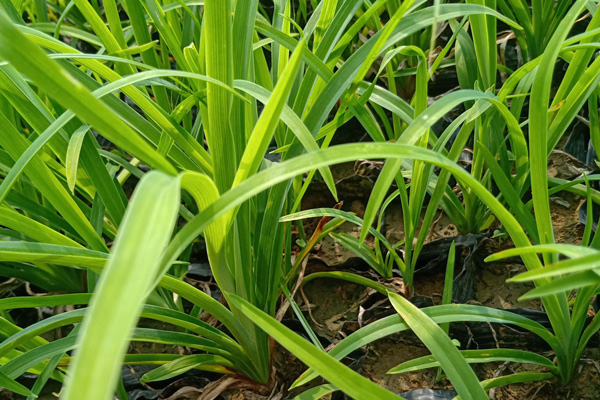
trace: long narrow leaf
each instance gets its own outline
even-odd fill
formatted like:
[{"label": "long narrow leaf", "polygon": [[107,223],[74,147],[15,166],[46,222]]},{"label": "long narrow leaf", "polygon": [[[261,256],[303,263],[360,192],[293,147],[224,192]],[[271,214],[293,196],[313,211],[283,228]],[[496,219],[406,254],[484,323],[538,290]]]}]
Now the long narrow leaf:
[{"label": "long narrow leaf", "polygon": [[393,306],[414,332],[423,342],[434,355],[459,394],[465,399],[478,399],[485,400],[489,398],[481,387],[475,374],[454,344],[442,329],[434,322],[415,306],[399,295],[390,293],[389,297]]},{"label": "long narrow leaf", "polygon": [[117,376],[128,342],[128,338],[139,316],[149,288],[160,265],[160,256],[167,244],[173,228],[179,205],[179,180],[165,175],[159,172],[151,172],[145,176],[134,194],[106,267],[102,275],[88,313],[83,321],[78,341],[81,345],[76,354],[63,394],[64,399],[91,399],[106,400],[110,398],[115,387]]}]

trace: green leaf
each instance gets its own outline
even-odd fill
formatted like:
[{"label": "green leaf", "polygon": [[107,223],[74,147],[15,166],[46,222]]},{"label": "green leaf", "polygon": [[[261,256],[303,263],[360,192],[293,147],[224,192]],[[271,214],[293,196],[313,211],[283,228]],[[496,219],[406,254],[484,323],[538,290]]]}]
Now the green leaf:
[{"label": "green leaf", "polygon": [[67,153],[66,166],[65,164],[68,186],[72,193],[74,193],[77,177],[77,170],[79,162],[79,157],[84,138],[90,127],[86,125],[81,127],[76,131],[73,134],[69,142]]},{"label": "green leaf", "polygon": [[[466,101],[493,97],[489,94],[471,90],[462,90],[444,96],[426,110],[420,115],[413,122],[402,134],[396,143],[406,145],[414,145],[420,137],[422,132],[428,129],[440,118],[457,105]],[[391,184],[400,170],[402,159],[395,159],[387,162],[379,175],[368,202],[364,217],[365,225],[370,226],[375,221],[377,213],[383,202]],[[359,239],[363,242],[366,237],[368,231],[363,230]]]},{"label": "green leaf", "polygon": [[[509,279],[508,282],[521,282],[534,280],[542,278],[559,276],[564,274],[582,272],[592,270],[600,267],[600,252],[595,252],[592,254],[586,255],[576,258],[559,262],[541,269],[523,273]],[[583,250],[581,254],[586,254]]]},{"label": "green leaf", "polygon": [[[97,250],[103,250],[106,248],[105,244],[93,228],[73,198],[58,180],[47,165],[42,160],[40,156],[36,156],[30,159],[30,165],[25,168],[25,172],[39,190],[47,197],[49,201],[75,231],[79,233],[81,237],[85,239],[89,246]],[[2,138],[3,147],[7,150],[13,160],[17,161],[29,148],[30,142],[22,136],[4,115],[0,112],[0,138]],[[4,193],[8,196],[8,191]]]},{"label": "green leaf", "polygon": [[[536,221],[540,238],[540,244],[549,244],[554,243],[554,236],[549,205],[547,174],[548,120],[548,108],[550,96],[552,78],[557,57],[561,48],[560,44],[564,41],[574,22],[587,2],[586,0],[578,0],[571,8],[569,12],[562,20],[558,28],[548,43],[537,70],[531,92],[530,108],[529,112],[530,130],[529,142],[531,171],[531,187]],[[560,329],[559,334],[568,336],[564,326],[556,326],[555,329]],[[558,310],[549,310],[549,314],[556,314]]]},{"label": "green leaf", "polygon": [[82,248],[78,248],[41,243],[10,241],[0,241],[0,261],[13,262],[38,262],[53,263],[61,265],[70,265],[88,268],[102,268],[109,254],[92,250]]},{"label": "green leaf", "polygon": [[43,243],[59,245],[79,248],[83,247],[78,243],[64,235],[41,223],[27,216],[21,214],[7,207],[0,207],[0,219],[5,227],[9,228],[17,232],[19,232],[36,241]]},{"label": "green leaf", "polygon": [[56,61],[50,59],[39,47],[35,45],[18,30],[8,19],[5,13],[0,11],[0,56],[6,59],[25,75],[33,78],[42,90],[70,109],[101,133],[105,137],[125,150],[148,163],[172,175],[176,173],[174,167],[159,154],[135,132],[89,92],[84,86],[71,75],[59,66]]},{"label": "green leaf", "polygon": [[81,294],[77,293],[75,294],[52,295],[46,296],[36,296],[32,297],[28,296],[24,297],[11,297],[0,299],[0,310],[8,310],[22,308],[52,307],[62,305],[87,305],[92,295],[88,293],[83,293]]},{"label": "green leaf", "polygon": [[[299,220],[311,218],[324,217],[337,217],[361,227],[363,226],[363,220],[359,217],[352,213],[332,208],[318,208],[316,209],[304,210],[281,217],[279,222],[283,222]],[[372,227],[369,227],[369,232],[387,246],[391,247],[391,245],[385,237],[378,231]]]},{"label": "green leaf", "polygon": [[294,397],[292,400],[317,400],[339,389],[334,385],[328,384],[317,386],[316,387],[309,389]]},{"label": "green leaf", "polygon": [[[288,126],[288,127],[308,152],[317,151],[319,147],[316,141],[312,136],[311,133],[298,116],[286,103],[281,113],[281,121]],[[269,100],[271,95],[267,89],[248,81],[235,80],[234,87],[249,94],[261,102],[266,104]],[[328,168],[321,168],[319,171],[332,194],[336,194],[335,184],[331,172]]]},{"label": "green leaf", "polygon": [[367,264],[385,278],[391,278],[385,268],[385,265],[379,262],[374,251],[364,242],[361,243],[358,238],[345,233],[330,233],[329,235],[336,241],[356,255],[363,259]]},{"label": "green leaf", "polygon": [[24,386],[0,372],[0,387],[4,388],[12,392],[25,396],[33,396],[33,394],[28,388]]},{"label": "green leaf", "polygon": [[377,291],[382,294],[387,295],[388,289],[382,284],[365,277],[352,273],[343,271],[328,271],[326,272],[318,272],[307,275],[303,280],[302,283],[303,286],[309,282],[316,279],[325,278],[330,278],[343,280],[365,286],[373,289]]},{"label": "green leaf", "polygon": [[236,174],[233,183],[234,187],[256,172],[261,163],[279,121],[280,116],[289,96],[301,62],[303,52],[305,51],[305,42],[301,41],[293,54],[279,79],[277,84],[264,109],[247,143]]},{"label": "green leaf", "polygon": [[436,358],[457,391],[463,399],[469,399],[486,400],[490,399],[481,387],[475,374],[469,365],[444,331],[424,313],[406,299],[399,295],[393,293],[389,293],[389,298],[393,306],[400,315]]},{"label": "green leaf", "polygon": [[[552,281],[539,286],[520,297],[518,301],[537,298],[541,298],[552,295],[568,293],[574,290],[582,290],[588,287],[596,288],[596,287],[600,286],[600,273],[593,271],[585,271],[583,272],[575,273]],[[572,313],[574,317],[577,313]]]},{"label": "green leaf", "polygon": [[221,373],[231,373],[233,372],[222,365],[232,366],[232,364],[222,357],[205,354],[197,354],[199,355],[183,356],[171,362],[161,366],[143,375],[140,381],[143,382],[151,382],[165,380],[182,374],[192,369],[199,369]]},{"label": "green leaf", "polygon": [[[470,364],[472,363],[503,362],[510,361],[508,362],[527,363],[543,366],[555,373],[557,372],[556,366],[548,359],[538,354],[522,350],[504,349],[486,349],[482,350],[466,350],[460,351],[466,362]],[[434,367],[440,366],[439,362],[434,355],[430,355],[410,360],[399,365],[389,370],[387,374],[395,374],[409,372]]]},{"label": "green leaf", "polygon": [[332,357],[313,346],[304,339],[240,297],[230,294],[229,298],[234,305],[245,313],[262,329],[302,361],[314,369],[325,379],[356,400],[371,400],[375,398],[382,400],[397,400],[402,398],[390,392],[366,378],[361,376],[347,367],[333,359]]},{"label": "green leaf", "polygon": [[102,274],[96,290],[78,336],[79,349],[76,353],[65,386],[63,396],[65,400],[86,399],[108,400],[112,395],[131,332],[136,323],[160,265],[160,257],[168,242],[174,226],[179,206],[179,179],[173,178],[158,172],[150,172],[140,182],[131,200],[105,269]]},{"label": "green leaf", "polygon": [[[229,112],[231,97],[228,92],[213,84],[207,83],[207,94],[208,126],[205,130],[208,146],[214,161],[214,169],[215,183],[221,194],[232,186],[240,154],[236,153],[241,150],[240,138],[231,131],[237,128],[230,125]],[[203,40],[205,44],[206,75],[220,81],[229,86],[233,86],[233,60],[231,2],[219,0],[205,0],[204,15]]]},{"label": "green leaf", "polygon": [[[556,376],[550,373],[530,372],[523,372],[494,378],[493,378],[482,381],[481,384],[485,391],[496,387],[519,383],[534,382],[552,379]],[[457,396],[454,400],[460,400],[461,396]]]},{"label": "green leaf", "polygon": [[[470,186],[474,193],[494,212],[496,216],[504,225],[517,246],[528,247],[530,242],[525,233],[513,215],[482,185],[463,169],[439,154],[425,148],[387,143],[362,143],[358,144],[341,145],[300,156],[271,167],[253,176],[225,193],[213,204],[193,219],[176,234],[165,256],[164,263],[170,265],[183,250],[212,222],[253,196],[274,185],[308,171],[333,164],[359,159],[394,158],[405,158],[420,159],[442,167],[453,173],[457,178]],[[529,269],[535,269],[541,266],[538,258],[533,255],[525,255],[525,262]]]},{"label": "green leaf", "polygon": [[577,258],[590,255],[597,254],[596,250],[576,245],[561,243],[560,244],[540,245],[522,248],[507,249],[491,255],[484,260],[486,262],[492,262],[511,257],[519,256],[523,254],[553,253],[557,253],[572,258]]}]

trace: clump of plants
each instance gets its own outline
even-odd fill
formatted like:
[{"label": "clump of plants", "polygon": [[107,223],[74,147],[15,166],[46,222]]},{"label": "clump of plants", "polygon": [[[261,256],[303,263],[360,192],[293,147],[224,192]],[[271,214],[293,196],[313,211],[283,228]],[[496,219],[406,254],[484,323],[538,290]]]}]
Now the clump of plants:
[{"label": "clump of plants", "polygon": [[[9,288],[0,299],[0,386],[17,395],[34,400],[51,381],[60,385],[60,399],[130,399],[120,372],[123,365],[155,366],[140,377],[143,384],[171,379],[194,370],[231,376],[258,393],[276,387],[275,340],[310,368],[289,389],[298,388],[320,375],[327,383],[301,392],[296,399],[317,399],[339,389],[355,400],[402,398],[338,361],[355,350],[394,333],[412,330],[432,354],[397,365],[389,374],[439,366],[462,399],[487,399],[490,388],[509,384],[554,379],[568,385],[587,346],[600,329],[600,317],[586,318],[599,290],[600,235],[595,232],[594,209],[600,198],[594,173],[567,180],[548,177],[548,158],[577,120],[586,120],[593,156],[600,146],[598,107],[600,64],[597,57],[600,21],[596,3],[580,0],[571,2],[467,1],[463,3],[386,0],[369,1],[339,0],[235,0],[173,1],[163,0],[35,1],[0,0],[0,271]],[[489,261],[519,256],[528,270],[510,279],[514,282],[532,281],[536,287],[523,298],[540,298],[551,327],[508,311],[468,304],[451,304],[455,254],[451,247],[442,304],[420,309],[411,302],[418,262],[440,209],[463,235],[494,229],[511,240],[515,247],[487,257]],[[396,313],[365,325],[326,351],[298,303],[302,285],[312,280],[333,277],[369,287],[386,297]],[[506,348],[466,350],[449,337],[449,323],[461,321],[511,324],[538,335],[553,350],[551,359],[531,351]],[[363,159],[384,161],[362,216],[344,210],[331,166]],[[328,235],[360,258],[382,279],[369,279],[343,270],[304,275],[311,251]],[[580,245],[556,243],[549,198],[562,190],[584,197],[587,219]],[[469,364],[494,361],[536,364],[542,372],[522,372],[480,381]],[[386,238],[382,222],[391,203],[401,204],[404,239],[395,243]],[[308,189],[319,180],[339,205],[329,208],[301,209]],[[70,309],[20,327],[15,316],[18,310],[64,306]],[[204,257],[217,292],[187,280],[189,265]],[[183,347],[182,354],[130,352],[131,341]],[[456,75],[456,88],[433,99],[429,87],[448,70]],[[508,31],[518,56],[516,66],[502,61],[499,30]],[[358,122],[364,134],[353,143],[334,144],[349,122]],[[280,322],[286,313],[299,320],[306,340]],[[356,236],[336,231],[345,221],[361,228]],[[405,289],[399,293],[385,281],[400,276]],[[22,284],[45,295],[14,295]],[[48,332],[64,328],[66,336],[48,341]],[[303,224],[308,217],[320,220],[312,232]],[[450,114],[454,118],[441,130],[437,124]],[[23,374],[36,375],[34,383],[24,385]],[[152,328],[138,322],[153,320]]]}]

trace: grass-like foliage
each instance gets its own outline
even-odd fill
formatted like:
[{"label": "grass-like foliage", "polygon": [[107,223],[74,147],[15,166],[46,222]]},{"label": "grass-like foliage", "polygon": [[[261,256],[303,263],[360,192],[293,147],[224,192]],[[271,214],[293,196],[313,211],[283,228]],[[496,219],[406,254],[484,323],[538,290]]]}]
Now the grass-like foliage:
[{"label": "grass-like foliage", "polygon": [[[272,0],[103,0],[0,0],[0,275],[29,283],[51,295],[0,298],[0,386],[33,400],[51,379],[62,383],[61,400],[127,398],[119,373],[123,364],[157,365],[141,381],[165,380],[194,369],[235,375],[260,385],[272,384],[274,339],[311,368],[294,386],[320,375],[331,383],[304,392],[297,399],[316,399],[338,389],[359,400],[400,398],[336,361],[358,348],[395,332],[412,329],[433,354],[395,367],[391,374],[440,366],[463,399],[487,399],[486,390],[496,386],[558,377],[565,383],[571,380],[586,345],[600,327],[598,315],[586,326],[588,306],[598,292],[600,239],[589,222],[580,248],[555,243],[548,197],[555,191],[568,190],[588,198],[588,216],[600,194],[589,186],[595,175],[570,182],[547,178],[548,156],[587,103],[592,144],[600,145],[598,122],[600,15],[591,1],[468,0],[464,3],[416,0]],[[328,235],[366,261],[383,278],[392,278],[395,267],[401,271],[408,297],[412,294],[416,264],[440,207],[462,233],[479,233],[498,221],[517,247],[491,258],[520,256],[529,271],[512,280],[536,282],[528,297],[541,297],[553,330],[518,315],[485,307],[451,304],[452,272],[448,274],[443,305],[421,310],[380,283],[345,272],[328,272],[306,277],[305,281],[334,277],[365,285],[387,295],[397,314],[366,325],[325,353],[293,299],[303,263],[319,240]],[[337,208],[300,210],[302,199],[312,181],[322,179],[334,199],[339,200],[330,165],[362,159],[386,159],[362,218]],[[509,349],[460,351],[448,336],[448,324],[457,320],[509,323],[538,334],[555,352],[556,362],[534,353]],[[185,274],[199,244],[204,244],[212,274],[223,296],[217,299],[186,282]],[[548,372],[516,374],[479,383],[469,363],[505,361],[539,364]],[[63,305],[78,307],[23,328],[16,325],[8,310]],[[384,213],[393,201],[401,201],[405,240],[391,244],[381,232]],[[512,69],[498,60],[498,30],[510,28],[521,55],[518,67]],[[131,340],[193,348],[193,355],[127,354]],[[369,136],[367,142],[330,146],[337,131],[354,118]],[[454,68],[460,88],[432,100],[428,90],[442,69]],[[314,345],[282,325],[275,316],[286,300],[303,323]],[[45,332],[75,324],[68,336],[52,342],[44,339]],[[361,226],[360,238],[335,232],[344,221]],[[136,327],[141,317],[172,325],[172,330]],[[435,124],[453,110],[461,110],[447,128],[436,135]],[[314,236],[307,238],[302,219],[322,217]],[[34,387],[26,387],[15,380],[27,372],[39,375]],[[473,150],[468,170],[457,164],[466,146]],[[560,82],[552,86],[557,59],[567,66]],[[439,28],[451,32],[442,47],[435,48]],[[374,250],[363,243],[368,234],[374,236]],[[218,322],[207,322],[202,313],[210,314]]]}]

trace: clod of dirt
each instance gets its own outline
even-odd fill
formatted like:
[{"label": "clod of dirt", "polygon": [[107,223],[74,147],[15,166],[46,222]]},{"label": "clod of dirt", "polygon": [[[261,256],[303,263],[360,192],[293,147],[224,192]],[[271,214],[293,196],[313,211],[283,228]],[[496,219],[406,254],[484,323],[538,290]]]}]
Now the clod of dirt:
[{"label": "clod of dirt", "polygon": [[580,244],[583,234],[585,226],[579,222],[579,209],[584,200],[582,197],[568,192],[561,192],[552,196],[550,200],[550,209],[552,217],[552,222],[556,243]]},{"label": "clod of dirt", "polygon": [[475,301],[482,305],[500,309],[526,308],[536,310],[541,310],[541,304],[539,300],[530,300],[519,302],[518,298],[535,287],[532,283],[507,283],[506,280],[526,270],[523,264],[515,260],[517,262],[510,262],[513,260],[502,260],[495,262],[484,262],[485,257],[511,247],[506,243],[502,244],[494,240],[485,240],[482,251],[477,253],[478,256],[475,261],[477,268],[475,272]]},{"label": "clod of dirt", "polygon": [[584,173],[588,174],[593,171],[591,168],[571,155],[563,151],[557,150],[553,150],[548,158],[548,176],[562,179],[571,180],[580,176]]},{"label": "clod of dirt", "polygon": [[346,323],[356,321],[358,316],[360,300],[364,298],[366,291],[364,287],[353,283],[328,279],[319,279],[307,283],[304,288],[304,292],[311,308],[312,320],[308,320],[317,334],[330,340],[339,339],[339,335]]}]

